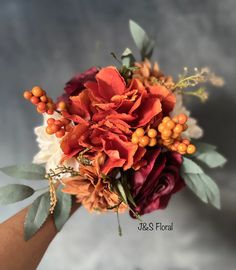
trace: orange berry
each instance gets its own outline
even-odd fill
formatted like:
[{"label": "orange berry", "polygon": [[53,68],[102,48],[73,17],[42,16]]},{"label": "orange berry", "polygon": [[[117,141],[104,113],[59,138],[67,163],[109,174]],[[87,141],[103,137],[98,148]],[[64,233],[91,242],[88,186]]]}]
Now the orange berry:
[{"label": "orange berry", "polygon": [[131,143],[138,144],[139,141],[139,137],[134,133],[131,140],[133,142]]},{"label": "orange berry", "polygon": [[38,97],[32,96],[30,100],[32,104],[36,105],[40,102]]},{"label": "orange berry", "polygon": [[25,91],[23,94],[24,98],[28,100],[30,100],[32,96],[32,93],[29,91]]},{"label": "orange berry", "polygon": [[190,154],[194,154],[196,152],[196,148],[193,144],[189,144],[187,148],[187,153]]},{"label": "orange berry", "polygon": [[63,124],[62,121],[58,120],[55,120],[54,124],[60,127],[64,125]]},{"label": "orange berry", "polygon": [[151,138],[149,142],[148,146],[152,147],[156,145],[157,143],[157,139],[155,138]]},{"label": "orange berry", "polygon": [[176,139],[178,138],[180,134],[178,133],[173,133],[171,137],[171,138]]},{"label": "orange berry", "polygon": [[140,146],[144,147],[148,145],[150,141],[149,137],[148,136],[144,136],[140,138],[139,143],[140,141]]},{"label": "orange berry", "polygon": [[186,123],[188,118],[187,115],[182,113],[183,114],[179,114],[178,116],[178,120],[179,124],[185,124]]},{"label": "orange berry", "polygon": [[65,126],[69,125],[71,122],[69,119],[63,118],[62,117],[61,121]]},{"label": "orange berry", "polygon": [[55,120],[54,118],[50,118],[47,120],[47,124],[50,125],[54,124]]},{"label": "orange berry", "polygon": [[161,135],[161,139],[163,140],[167,140],[171,137],[167,136]]},{"label": "orange berry", "polygon": [[186,144],[184,145],[189,145],[190,143],[191,142],[187,139],[183,139],[182,143]]},{"label": "orange berry", "polygon": [[167,123],[170,119],[171,121],[170,117],[167,116],[162,119],[162,123]]},{"label": "orange berry", "polygon": [[144,129],[142,128],[137,128],[135,132],[135,134],[139,137],[143,137],[145,133]]},{"label": "orange berry", "polygon": [[177,150],[178,146],[180,143],[179,141],[175,141],[173,145]]},{"label": "orange berry", "polygon": [[46,109],[46,104],[43,102],[39,102],[37,105],[37,109],[40,110],[41,110],[41,111]]},{"label": "orange berry", "polygon": [[57,109],[61,111],[62,111],[66,110],[66,106],[67,107],[65,102],[64,101],[60,101],[57,105]]},{"label": "orange berry", "polygon": [[176,123],[178,123],[178,117],[176,116],[171,119]]},{"label": "orange berry", "polygon": [[53,132],[54,133],[55,133],[60,130],[60,127],[59,126],[55,124],[55,121],[54,124],[53,123],[50,127]]},{"label": "orange berry", "polygon": [[50,109],[49,108],[46,112],[48,113],[46,114],[53,115],[54,114],[54,110]]},{"label": "orange berry", "polygon": [[175,133],[181,134],[179,133],[183,132],[183,126],[181,124],[177,124],[173,130],[174,134]]},{"label": "orange berry", "polygon": [[46,133],[50,135],[54,134],[54,133],[51,128],[51,126],[48,126],[46,129]]},{"label": "orange berry", "polygon": [[161,124],[158,125],[158,131],[161,132],[164,130],[165,126],[162,122]]},{"label": "orange berry", "polygon": [[161,133],[163,137],[170,137],[172,135],[172,131],[169,129],[165,128],[162,132],[163,133]]},{"label": "orange berry", "polygon": [[167,123],[166,121],[166,127],[169,129],[173,129],[175,126],[175,122],[171,120],[170,119]]},{"label": "orange berry", "polygon": [[40,88],[42,87],[36,86],[34,88],[33,86],[32,93],[35,97],[40,97],[44,95],[44,91]]},{"label": "orange berry", "polygon": [[56,137],[58,138],[62,138],[65,134],[65,130],[62,129],[56,132]]},{"label": "orange berry", "polygon": [[155,138],[157,135],[157,131],[154,129],[149,129],[148,132],[148,136],[151,138]]},{"label": "orange berry", "polygon": [[184,153],[186,152],[187,148],[187,147],[184,143],[180,143],[178,146],[178,148],[177,148],[179,152]]},{"label": "orange berry", "polygon": [[47,111],[45,109],[41,109],[37,108],[37,112],[41,114],[45,113]]},{"label": "orange berry", "polygon": [[47,97],[48,96],[44,95],[40,97],[40,100],[45,103],[47,102]]}]

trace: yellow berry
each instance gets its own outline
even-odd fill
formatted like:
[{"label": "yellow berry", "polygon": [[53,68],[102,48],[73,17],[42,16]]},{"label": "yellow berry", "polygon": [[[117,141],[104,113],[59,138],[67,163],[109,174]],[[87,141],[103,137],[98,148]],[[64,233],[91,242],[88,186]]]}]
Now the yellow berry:
[{"label": "yellow berry", "polygon": [[162,123],[167,123],[170,119],[171,121],[170,117],[167,116],[162,119]]},{"label": "yellow berry", "polygon": [[173,130],[174,134],[175,133],[181,134],[179,133],[183,132],[183,126],[181,124],[177,124]]},{"label": "yellow berry", "polygon": [[166,123],[166,127],[169,129],[173,129],[175,126],[176,125],[174,121],[170,120],[167,122]]},{"label": "yellow berry", "polygon": [[32,96],[32,93],[29,91],[25,91],[23,95],[25,99],[30,100]]},{"label": "yellow berry", "polygon": [[143,137],[145,133],[144,129],[142,128],[137,128],[135,132],[135,134],[139,137]]},{"label": "yellow berry", "polygon": [[148,136],[143,136],[142,139],[141,137],[139,141],[141,146],[144,147],[148,145],[150,140]]},{"label": "yellow berry", "polygon": [[178,120],[179,124],[185,124],[186,123],[188,118],[186,114],[179,114],[178,116]]},{"label": "yellow berry", "polygon": [[178,117],[176,115],[175,118],[174,116],[172,120],[176,123],[178,123]]},{"label": "yellow berry", "polygon": [[57,109],[61,111],[67,110],[66,109],[66,103],[64,101],[60,101],[57,105]]},{"label": "yellow berry", "polygon": [[187,148],[187,152],[188,154],[192,154],[196,152],[196,148],[193,144],[189,144]]},{"label": "yellow berry", "polygon": [[172,135],[172,131],[169,129],[165,128],[162,132],[163,133],[161,133],[163,137],[170,137]]},{"label": "yellow berry", "polygon": [[158,131],[161,132],[164,130],[165,126],[162,122],[161,124],[158,125]]},{"label": "yellow berry", "polygon": [[148,136],[151,138],[155,138],[157,135],[157,131],[154,129],[149,129],[148,132]]},{"label": "yellow berry", "polygon": [[187,148],[187,147],[184,143],[180,143],[178,146],[178,148],[177,148],[180,153],[181,151],[181,154],[186,152]]},{"label": "yellow berry", "polygon": [[148,145],[151,147],[155,146],[157,143],[157,139],[155,138],[151,138]]},{"label": "yellow berry", "polygon": [[139,141],[139,137],[134,133],[131,140],[133,142],[131,143],[138,144]]},{"label": "yellow berry", "polygon": [[44,91],[40,88],[42,87],[36,86],[34,88],[33,86],[32,93],[33,95],[37,97],[40,97],[44,95]]}]

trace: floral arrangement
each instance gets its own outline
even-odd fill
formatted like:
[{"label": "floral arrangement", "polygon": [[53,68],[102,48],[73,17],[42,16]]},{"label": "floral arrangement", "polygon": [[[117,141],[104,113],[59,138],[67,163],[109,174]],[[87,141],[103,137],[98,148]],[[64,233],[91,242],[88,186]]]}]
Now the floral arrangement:
[{"label": "floral arrangement", "polygon": [[75,75],[65,86],[65,92],[54,102],[41,87],[36,86],[30,91],[24,91],[24,98],[33,104],[44,119],[43,125],[35,129],[40,150],[33,160],[33,164],[12,166],[1,168],[2,172],[13,177],[30,180],[46,180],[48,184],[45,189],[36,190],[27,185],[15,184],[0,187],[0,205],[17,202],[26,199],[38,191],[39,195],[29,208],[25,221],[25,240],[30,239],[44,223],[49,215],[53,215],[56,227],[60,230],[70,215],[72,202],[81,204],[90,212],[116,212],[119,221],[119,213],[129,212],[132,218],[140,219],[142,215],[167,207],[172,195],[188,186],[203,202],[209,203],[220,209],[220,194],[216,183],[205,173],[199,164],[204,163],[211,168],[224,165],[226,159],[216,151],[215,146],[197,141],[203,133],[196,120],[190,117],[190,113],[183,105],[183,95],[193,95],[204,101],[209,97],[202,84],[209,83],[218,86],[223,85],[223,80],[214,74],[207,68],[195,69],[191,75],[186,67],[177,80],[162,73],[157,63],[152,64],[150,60],[154,47],[154,43],[137,23],[130,21],[131,34],[141,54],[141,61],[136,60],[130,49],[126,49],[119,60],[113,52],[112,54],[119,66],[93,67],[82,73]]}]

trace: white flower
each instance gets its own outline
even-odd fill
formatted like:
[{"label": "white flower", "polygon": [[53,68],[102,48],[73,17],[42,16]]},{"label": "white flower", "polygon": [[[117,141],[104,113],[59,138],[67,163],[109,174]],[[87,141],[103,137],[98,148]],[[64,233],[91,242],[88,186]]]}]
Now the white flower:
[{"label": "white flower", "polygon": [[[54,135],[50,135],[46,133],[47,120],[52,117],[55,119],[59,119],[60,117],[59,113],[54,113],[54,115],[50,116],[46,114],[43,115],[44,119],[44,121],[43,125],[35,128],[34,130],[37,137],[38,147],[39,145],[40,151],[34,156],[33,161],[33,163],[38,164],[46,164],[45,168],[48,173],[49,169],[55,169],[60,163],[63,153],[60,146],[60,140],[62,140],[58,138]],[[78,170],[79,164],[74,157],[64,162],[64,165],[70,166],[74,168],[76,170]]]},{"label": "white flower", "polygon": [[203,131],[197,124],[197,120],[191,117],[189,117],[190,116],[190,113],[183,105],[182,95],[176,95],[176,103],[174,108],[170,115],[172,117],[179,114],[183,113],[187,115],[189,118],[187,122],[188,128],[183,134],[184,135],[188,138],[195,138],[195,139],[199,138],[203,136]]}]

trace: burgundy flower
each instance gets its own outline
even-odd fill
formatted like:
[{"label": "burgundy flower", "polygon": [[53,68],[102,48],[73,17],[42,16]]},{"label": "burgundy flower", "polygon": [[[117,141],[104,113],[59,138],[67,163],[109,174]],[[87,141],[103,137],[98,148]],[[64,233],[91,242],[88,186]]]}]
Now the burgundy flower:
[{"label": "burgundy flower", "polygon": [[58,102],[62,101],[69,102],[69,97],[78,95],[81,91],[85,89],[84,84],[89,81],[93,81],[95,80],[95,76],[99,70],[98,69],[97,67],[92,67],[82,73],[78,73],[67,82],[64,89],[65,93],[58,98],[57,101]]},{"label": "burgundy flower", "polygon": [[163,152],[159,149],[152,151],[148,151],[144,157],[147,161],[146,165],[139,170],[135,172],[131,178],[131,192],[135,202],[137,206],[134,210],[141,215],[160,209],[162,209],[166,207],[172,194],[180,190],[185,186],[184,182],[181,178],[179,173],[182,162],[182,156],[176,152]]}]

